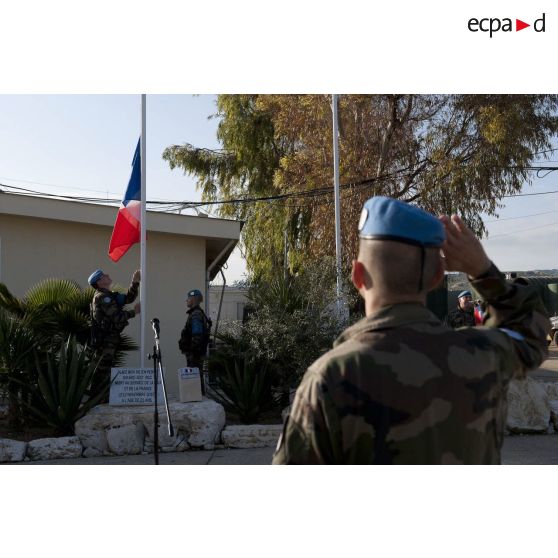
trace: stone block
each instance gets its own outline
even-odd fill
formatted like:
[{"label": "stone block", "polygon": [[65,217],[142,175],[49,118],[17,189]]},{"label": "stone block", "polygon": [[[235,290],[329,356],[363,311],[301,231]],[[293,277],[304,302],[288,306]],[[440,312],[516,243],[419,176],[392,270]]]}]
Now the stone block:
[{"label": "stone block", "polygon": [[27,442],[25,442],[9,439],[4,439],[0,438],[0,463],[11,462],[18,462],[23,461],[26,455],[27,447]]},{"label": "stone block", "polygon": [[[112,454],[125,455],[124,451],[133,451],[139,453],[153,450],[153,406],[120,406],[98,405],[76,423],[75,430],[85,448]],[[161,405],[159,409],[159,445],[168,451],[170,447],[177,451],[183,451],[192,447],[204,449],[213,449],[225,424],[225,411],[221,405],[209,399],[198,402],[181,403],[169,397],[169,406],[175,434],[173,437],[168,436],[165,407]],[[141,449],[137,448],[138,439],[133,438],[140,431],[145,432]],[[124,427],[129,427],[118,433]]]},{"label": "stone block", "polygon": [[535,380],[529,377],[523,380],[511,380],[507,397],[508,408],[507,425],[508,430],[515,433],[534,433],[538,432],[543,433],[547,432],[550,419],[550,406],[546,386],[542,383]]},{"label": "stone block", "polygon": [[29,442],[27,450],[27,456],[34,461],[38,461],[56,459],[74,458],[81,457],[83,448],[79,439],[77,436],[68,436],[66,437],[37,439]]},{"label": "stone block", "polygon": [[555,431],[558,431],[558,400],[551,400],[550,403],[550,414],[551,422],[553,426]]},{"label": "stone block", "polygon": [[106,429],[106,435],[108,450],[115,455],[135,455],[139,454],[143,451],[145,432],[145,427],[140,422],[133,424],[115,425]]}]

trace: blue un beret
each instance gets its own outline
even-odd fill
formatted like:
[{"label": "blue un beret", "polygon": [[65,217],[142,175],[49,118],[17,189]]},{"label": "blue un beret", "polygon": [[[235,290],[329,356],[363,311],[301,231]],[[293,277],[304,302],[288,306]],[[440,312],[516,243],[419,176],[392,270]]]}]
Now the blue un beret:
[{"label": "blue un beret", "polygon": [[101,269],[97,269],[89,276],[88,281],[89,285],[93,286],[104,274],[104,273]]},{"label": "blue un beret", "polygon": [[197,289],[193,289],[187,293],[187,297],[200,296],[202,296],[202,292]]},{"label": "blue un beret", "polygon": [[362,210],[359,225],[359,232],[360,238],[365,239],[392,240],[427,247],[440,247],[444,242],[446,237],[444,227],[440,220],[418,207],[391,198],[380,196],[375,196],[366,201]]},{"label": "blue un beret", "polygon": [[458,300],[459,299],[466,296],[472,296],[471,292],[467,290],[464,290],[466,291],[462,291],[458,296]]}]

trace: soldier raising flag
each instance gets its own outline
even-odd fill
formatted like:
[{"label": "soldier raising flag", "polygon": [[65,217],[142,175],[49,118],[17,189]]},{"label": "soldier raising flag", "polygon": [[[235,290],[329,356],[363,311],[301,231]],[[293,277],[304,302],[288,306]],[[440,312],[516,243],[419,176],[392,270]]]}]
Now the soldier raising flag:
[{"label": "soldier raising flag", "polygon": [[[132,277],[131,284],[126,294],[108,290],[113,280],[99,268],[90,275],[88,282],[96,291],[90,307],[92,327],[91,332],[91,343],[92,347],[100,358],[100,362],[93,378],[90,390],[92,397],[109,387],[111,369],[120,340],[120,334],[128,324],[128,320],[140,313],[140,303],[136,304],[133,310],[125,310],[124,305],[134,302],[138,294],[140,282],[140,270],[135,271]],[[108,401],[108,397],[104,397],[103,402]]]}]

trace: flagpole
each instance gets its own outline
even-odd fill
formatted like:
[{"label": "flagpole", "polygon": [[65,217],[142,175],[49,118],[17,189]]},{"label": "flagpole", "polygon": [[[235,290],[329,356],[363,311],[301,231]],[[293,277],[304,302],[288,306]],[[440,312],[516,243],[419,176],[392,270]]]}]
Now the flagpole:
[{"label": "flagpole", "polygon": [[338,95],[333,94],[332,99],[333,125],[334,184],[335,218],[335,236],[336,258],[336,280],[337,302],[337,311],[340,318],[342,307],[342,276],[341,257],[342,249],[340,223],[340,196],[339,173],[339,157],[338,134]]},{"label": "flagpole", "polygon": [[145,368],[146,346],[145,340],[146,332],[146,323],[147,301],[146,294],[147,290],[146,275],[146,231],[147,227],[146,214],[146,94],[141,94],[141,149],[140,153],[141,161],[141,215],[140,238],[140,270],[141,274],[140,293],[141,308],[140,317],[140,367]]}]

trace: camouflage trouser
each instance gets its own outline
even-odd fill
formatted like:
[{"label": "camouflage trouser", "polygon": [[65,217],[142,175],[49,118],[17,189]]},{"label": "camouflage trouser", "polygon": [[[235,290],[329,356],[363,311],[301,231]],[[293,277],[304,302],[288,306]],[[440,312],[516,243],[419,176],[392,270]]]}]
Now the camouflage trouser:
[{"label": "camouflage trouser", "polygon": [[92,380],[90,390],[91,397],[93,397],[105,389],[107,394],[101,399],[101,403],[106,403],[109,399],[109,391],[108,387],[110,383],[110,375],[119,341],[119,338],[111,338],[106,338],[102,347],[98,348],[95,354],[95,359],[101,359]]},{"label": "camouflage trouser", "polygon": [[203,356],[194,355],[193,353],[185,353],[187,367],[195,368],[199,368],[202,395],[205,395],[205,385],[203,371],[203,363],[204,359]]}]

